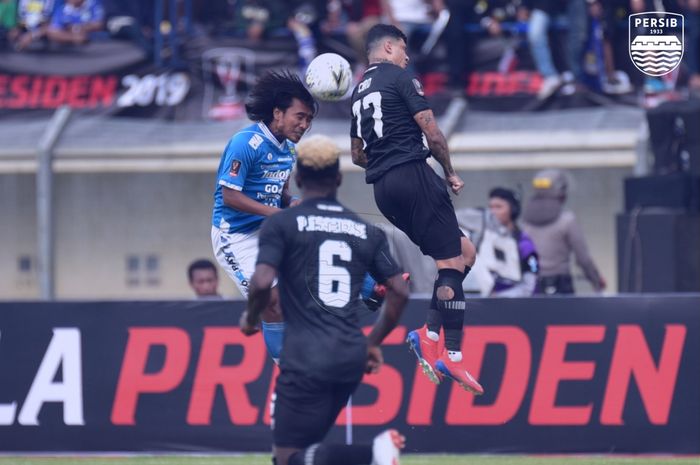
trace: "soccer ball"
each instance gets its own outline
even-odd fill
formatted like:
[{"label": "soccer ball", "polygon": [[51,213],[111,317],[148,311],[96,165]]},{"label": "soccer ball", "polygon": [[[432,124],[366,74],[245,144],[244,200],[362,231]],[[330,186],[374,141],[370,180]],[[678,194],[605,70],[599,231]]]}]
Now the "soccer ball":
[{"label": "soccer ball", "polygon": [[347,94],[352,84],[352,73],[350,65],[346,59],[339,55],[334,53],[325,53],[314,58],[307,68],[305,75],[305,82],[310,92],[317,98],[324,101],[335,101],[343,99]]}]

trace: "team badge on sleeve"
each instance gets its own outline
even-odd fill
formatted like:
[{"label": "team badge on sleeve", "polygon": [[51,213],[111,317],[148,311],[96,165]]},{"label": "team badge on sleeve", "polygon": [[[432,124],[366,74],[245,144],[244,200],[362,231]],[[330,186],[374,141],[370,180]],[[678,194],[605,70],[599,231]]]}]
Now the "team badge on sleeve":
[{"label": "team badge on sleeve", "polygon": [[419,80],[417,78],[413,78],[412,82],[413,82],[415,88],[417,93],[421,96],[424,96],[424,92],[423,87]]},{"label": "team badge on sleeve", "polygon": [[238,160],[233,160],[230,170],[229,174],[234,177],[238,176],[241,165],[241,162]]}]

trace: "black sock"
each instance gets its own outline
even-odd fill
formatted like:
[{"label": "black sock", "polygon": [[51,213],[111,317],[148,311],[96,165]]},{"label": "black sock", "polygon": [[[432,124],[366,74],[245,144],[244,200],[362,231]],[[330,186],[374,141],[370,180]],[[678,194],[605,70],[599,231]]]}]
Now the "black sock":
[{"label": "black sock", "polygon": [[428,309],[426,317],[426,323],[428,330],[439,334],[442,323],[442,317],[440,312],[438,308],[437,301],[436,293],[437,289],[437,280],[434,287],[429,309]]},{"label": "black sock", "polygon": [[[464,320],[464,316],[466,305],[464,294],[462,287],[462,281],[465,274],[455,269],[440,269],[438,272],[438,277],[436,281],[436,294],[438,306],[442,319],[442,324],[445,334],[445,348],[449,351],[461,351],[461,346]],[[440,292],[441,287],[444,292]]]},{"label": "black sock", "polygon": [[[288,465],[306,465],[310,463],[314,465],[370,465],[373,458],[371,445],[350,445],[328,444],[315,444],[304,450],[295,453],[288,459]],[[310,460],[306,461],[308,455]]]}]

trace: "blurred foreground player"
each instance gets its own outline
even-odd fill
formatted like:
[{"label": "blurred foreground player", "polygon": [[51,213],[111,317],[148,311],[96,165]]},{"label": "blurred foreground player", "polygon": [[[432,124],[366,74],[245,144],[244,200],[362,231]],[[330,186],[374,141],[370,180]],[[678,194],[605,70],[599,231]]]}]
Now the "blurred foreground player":
[{"label": "blurred foreground player", "polygon": [[[328,138],[316,135],[299,145],[296,178],[303,195],[301,204],[266,219],[261,228],[257,264],[251,282],[248,306],[240,321],[242,331],[247,335],[256,334],[260,316],[269,303],[273,283],[278,276],[281,306],[286,324],[284,343],[280,363],[280,374],[277,380],[273,431],[276,465],[352,465],[356,464],[397,465],[404,438],[394,430],[387,430],[376,437],[372,445],[320,444],[366,372],[377,372],[383,360],[379,345],[396,325],[408,298],[408,287],[390,253],[383,231],[367,223],[336,200],[336,192],[341,180],[337,146]],[[367,339],[361,332],[358,314],[364,307],[358,294],[367,271],[386,286],[386,304]]]},{"label": "blurred foreground player", "polygon": [[[425,162],[430,155],[442,165],[447,183],[456,195],[465,185],[451,165],[447,143],[425,98],[421,83],[406,69],[409,59],[406,53],[406,36],[395,26],[380,24],[371,28],[367,35],[366,44],[369,66],[352,94],[351,152],[354,163],[366,169],[366,183],[373,184],[376,204],[385,217],[419,246],[423,254],[434,258],[438,271],[425,326],[409,333],[407,341],[416,355],[423,371],[433,382],[439,383],[443,376],[449,377],[474,394],[483,394],[483,388],[463,366],[461,348],[466,305],[462,283],[475,261],[476,248],[460,231],[450,197],[444,182]],[[446,353],[440,354],[438,348],[440,328],[444,329]],[[423,134],[427,140],[429,149],[423,145]]]}]

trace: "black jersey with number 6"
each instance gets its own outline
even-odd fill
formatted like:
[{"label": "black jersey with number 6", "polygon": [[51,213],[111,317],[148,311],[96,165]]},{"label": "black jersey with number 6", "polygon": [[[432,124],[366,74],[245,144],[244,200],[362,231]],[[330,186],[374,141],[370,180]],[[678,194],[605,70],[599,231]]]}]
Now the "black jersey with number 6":
[{"label": "black jersey with number 6", "polygon": [[410,161],[426,159],[429,155],[429,150],[423,145],[422,132],[413,117],[418,112],[429,109],[421,84],[411,73],[396,65],[388,63],[371,64],[352,93],[352,112],[351,137],[362,139],[367,158],[366,183],[373,183],[393,167]]},{"label": "black jersey with number 6", "polygon": [[363,373],[367,354],[366,340],[359,326],[360,313],[365,308],[359,296],[364,276],[368,272],[380,283],[401,272],[391,256],[385,235],[380,229],[368,223],[333,199],[308,199],[297,206],[278,213],[265,220],[260,231],[257,263],[267,264],[278,270],[280,301],[286,327],[280,363],[280,369],[302,373],[317,379],[338,382],[351,382],[359,380]]}]

